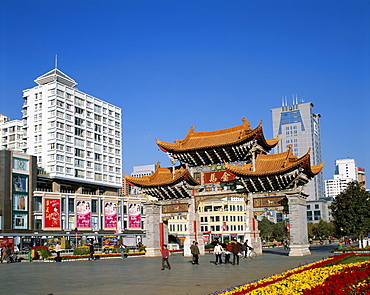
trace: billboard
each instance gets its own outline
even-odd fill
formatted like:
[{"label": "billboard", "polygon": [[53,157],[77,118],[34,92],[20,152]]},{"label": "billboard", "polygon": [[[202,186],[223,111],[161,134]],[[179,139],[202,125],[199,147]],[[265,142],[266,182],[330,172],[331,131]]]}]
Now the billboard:
[{"label": "billboard", "polygon": [[44,227],[49,228],[56,228],[61,227],[61,221],[60,214],[61,200],[59,199],[53,199],[45,198],[44,203]]},{"label": "billboard", "polygon": [[141,228],[141,204],[132,203],[130,204],[129,205],[128,215],[129,221],[129,228]]},{"label": "billboard", "polygon": [[112,202],[107,201],[105,202],[104,203],[104,226],[105,228],[109,228],[116,229],[117,217],[118,217],[117,212],[117,205],[116,203],[112,201]]},{"label": "billboard", "polygon": [[76,218],[77,218],[76,222],[76,226],[79,228],[90,228],[91,226],[91,201],[87,200],[76,200]]}]

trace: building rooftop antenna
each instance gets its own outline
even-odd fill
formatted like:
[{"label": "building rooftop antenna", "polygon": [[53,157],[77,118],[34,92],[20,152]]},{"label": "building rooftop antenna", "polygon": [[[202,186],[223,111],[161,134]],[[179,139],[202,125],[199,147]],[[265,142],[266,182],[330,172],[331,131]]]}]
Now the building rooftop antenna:
[{"label": "building rooftop antenna", "polygon": [[55,55],[55,69],[57,69],[58,65],[58,58],[56,53]]}]

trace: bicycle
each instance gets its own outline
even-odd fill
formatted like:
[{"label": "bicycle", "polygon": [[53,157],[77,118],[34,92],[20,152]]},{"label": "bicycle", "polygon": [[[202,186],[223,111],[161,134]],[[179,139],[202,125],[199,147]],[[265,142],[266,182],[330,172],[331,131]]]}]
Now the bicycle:
[{"label": "bicycle", "polygon": [[257,254],[254,250],[254,248],[249,248],[249,250],[247,254],[247,258],[248,257],[251,259],[255,259],[257,256]]}]

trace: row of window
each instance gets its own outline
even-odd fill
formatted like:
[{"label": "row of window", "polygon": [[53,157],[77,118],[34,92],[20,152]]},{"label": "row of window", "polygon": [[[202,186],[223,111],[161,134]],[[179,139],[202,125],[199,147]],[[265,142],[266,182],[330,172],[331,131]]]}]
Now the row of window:
[{"label": "row of window", "polygon": [[[88,157],[92,157],[94,156],[95,161],[102,161],[103,157],[102,158],[102,154],[97,153],[93,153],[92,151],[80,149],[78,148],[74,148],[74,155],[80,157],[85,158],[85,154],[87,158]],[[68,152],[73,152],[73,147],[67,146],[69,145],[64,145],[60,143],[52,143],[51,142],[50,147],[51,150],[55,150],[64,151],[64,149]],[[120,149],[115,149],[111,147],[109,147],[103,146],[103,152],[108,152],[113,154],[120,155],[121,151]]]},{"label": "row of window", "polygon": [[201,226],[201,230],[202,232],[206,232],[210,231],[213,232],[230,231],[244,231],[244,225],[229,225],[223,226],[218,225],[214,226]]},{"label": "row of window", "polygon": [[[233,215],[227,216],[229,215],[223,215],[222,218],[223,223],[224,222],[229,222],[227,221],[234,222],[243,222],[244,217],[240,215],[238,216]],[[209,216],[209,218],[208,220],[208,216],[201,216],[200,218],[200,222],[220,222],[221,218],[221,217],[216,215],[217,216]]]},{"label": "row of window", "polygon": [[[93,109],[95,113],[103,114],[106,115],[113,116],[118,119],[120,118],[120,114],[119,112],[115,112],[112,110],[93,103],[78,96],[74,96],[71,94],[58,89],[57,91],[57,95],[62,98],[66,98],[70,100],[74,100],[74,104],[84,107],[86,104],[86,108]],[[67,110],[69,106],[71,106],[69,103],[65,102],[61,99],[53,99],[50,101],[50,105],[55,105],[56,103],[58,107],[62,107],[63,108],[65,104],[66,106]],[[50,94],[53,95],[55,94],[55,89],[50,89]],[[37,101],[37,93],[35,97]],[[94,98],[90,97],[91,101]],[[83,96],[82,92],[81,95]],[[40,95],[41,97],[41,92]]]},{"label": "row of window", "polygon": [[229,211],[240,212],[244,211],[242,205],[207,205],[209,206],[205,205],[207,206],[199,207],[199,211],[202,212],[220,212]]}]

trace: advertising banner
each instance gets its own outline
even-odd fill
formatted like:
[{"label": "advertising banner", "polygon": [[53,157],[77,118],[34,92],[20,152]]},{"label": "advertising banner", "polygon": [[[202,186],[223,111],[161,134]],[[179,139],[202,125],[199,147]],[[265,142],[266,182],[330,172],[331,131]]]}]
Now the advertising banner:
[{"label": "advertising banner", "polygon": [[13,174],[13,191],[18,192],[28,192],[28,176],[23,175]]},{"label": "advertising banner", "polygon": [[2,248],[6,245],[10,246],[8,247],[11,248],[13,251],[14,249],[14,239],[12,238],[0,238],[0,248]]},{"label": "advertising banner", "polygon": [[115,236],[104,236],[102,239],[103,243],[103,247],[112,247],[118,244],[117,237]]},{"label": "advertising banner", "polygon": [[16,229],[27,229],[28,225],[27,227],[28,214],[26,213],[13,213],[13,228]]},{"label": "advertising banner", "polygon": [[104,202],[104,216],[105,218],[104,223],[104,227],[106,228],[110,228],[114,229],[116,228],[117,218],[118,217],[117,212],[117,204],[114,202]]},{"label": "advertising banner", "polygon": [[130,204],[129,207],[129,227],[132,228],[141,228],[141,204]]},{"label": "advertising banner", "polygon": [[79,228],[90,228],[91,226],[91,202],[86,200],[77,200],[76,203],[76,215],[77,219],[76,222],[76,226]]},{"label": "advertising banner", "polygon": [[60,199],[45,199],[44,208],[44,227],[53,227],[58,228],[56,227],[61,227],[60,210],[60,203]]},{"label": "advertising banner", "polygon": [[20,211],[26,211],[27,209],[27,195],[15,194],[13,194],[13,210]]}]

